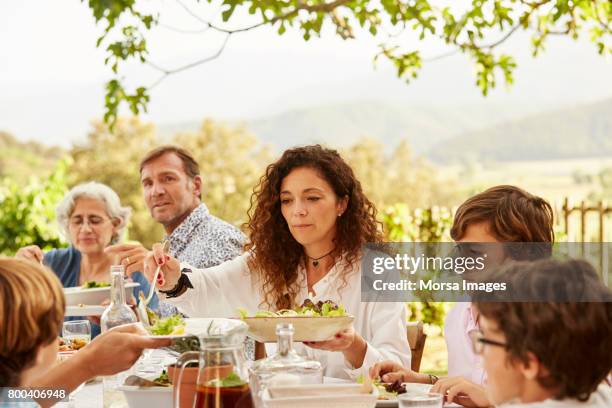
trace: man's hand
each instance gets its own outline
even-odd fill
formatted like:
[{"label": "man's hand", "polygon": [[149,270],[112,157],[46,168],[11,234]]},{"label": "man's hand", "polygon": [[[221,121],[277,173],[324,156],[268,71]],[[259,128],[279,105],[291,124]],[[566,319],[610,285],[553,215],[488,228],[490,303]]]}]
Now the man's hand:
[{"label": "man's hand", "polygon": [[462,377],[451,377],[438,380],[431,390],[432,392],[436,392],[446,396],[446,402],[453,402],[468,407],[487,407],[492,406],[486,395],[484,387],[471,382]]},{"label": "man's hand", "polygon": [[146,248],[139,244],[116,244],[108,247],[104,250],[106,254],[117,260],[113,262],[118,262],[125,267],[126,273],[129,276],[138,271],[144,274],[144,261],[149,251]]},{"label": "man's hand", "polygon": [[42,250],[38,246],[34,245],[30,245],[19,249],[15,255],[15,258],[25,259],[28,260],[33,261],[37,263],[43,263],[44,254]]}]

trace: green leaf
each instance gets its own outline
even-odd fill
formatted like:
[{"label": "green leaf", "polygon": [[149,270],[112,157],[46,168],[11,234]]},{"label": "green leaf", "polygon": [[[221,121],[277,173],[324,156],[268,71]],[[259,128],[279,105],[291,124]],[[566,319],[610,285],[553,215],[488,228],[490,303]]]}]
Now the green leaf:
[{"label": "green leaf", "polygon": [[236,373],[232,372],[223,379],[216,379],[210,380],[205,384],[210,387],[222,388],[231,387],[237,387],[242,386],[247,383],[239,377]]}]

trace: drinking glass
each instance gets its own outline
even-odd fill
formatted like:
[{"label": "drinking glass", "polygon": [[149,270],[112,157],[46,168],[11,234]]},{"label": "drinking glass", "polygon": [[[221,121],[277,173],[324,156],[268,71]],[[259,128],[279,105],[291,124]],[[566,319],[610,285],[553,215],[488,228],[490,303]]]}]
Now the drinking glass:
[{"label": "drinking glass", "polygon": [[443,408],[443,395],[439,393],[427,392],[428,393],[415,392],[411,392],[407,393],[398,395],[399,408]]},{"label": "drinking glass", "polygon": [[74,320],[70,321],[65,321],[63,324],[63,329],[62,331],[64,339],[71,344],[73,349],[79,349],[83,347],[88,344],[91,340],[91,326],[89,320]]}]

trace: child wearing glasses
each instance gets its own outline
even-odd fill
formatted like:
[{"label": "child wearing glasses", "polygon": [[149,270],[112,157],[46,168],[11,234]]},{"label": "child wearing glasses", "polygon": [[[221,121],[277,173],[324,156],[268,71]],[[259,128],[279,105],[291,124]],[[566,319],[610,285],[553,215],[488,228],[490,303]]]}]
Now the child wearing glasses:
[{"label": "child wearing glasses", "polygon": [[[566,299],[579,299],[587,293],[589,301],[561,302],[546,298],[539,302],[511,302],[502,294],[476,294],[471,305],[479,315],[479,329],[471,331],[472,351],[482,360],[487,379],[484,388],[466,380],[438,381],[431,390],[445,395],[447,401],[478,407],[547,408],[612,408],[612,389],[606,380],[612,369],[612,291],[602,284],[591,265],[583,261],[558,261],[549,259],[530,262],[512,262],[502,266],[496,273],[498,282],[505,282],[512,290],[532,299],[538,299],[543,281]],[[370,370],[373,376],[387,368],[381,363]],[[397,367],[392,374],[397,377],[406,374],[407,370]]]},{"label": "child wearing glasses", "polygon": [[472,334],[474,352],[482,357],[483,365],[487,375],[486,396],[482,400],[480,392],[472,393],[472,388],[459,384],[441,387],[434,386],[434,390],[447,395],[447,399],[452,401],[458,394],[466,394],[478,406],[513,404],[512,408],[563,408],[567,407],[594,408],[612,407],[612,388],[604,381],[612,369],[612,291],[601,283],[595,271],[588,263],[581,261],[567,261],[542,260],[534,262],[520,262],[503,266],[498,273],[510,286],[534,299],[539,295],[536,289],[544,280],[559,293],[563,293],[567,299],[577,299],[588,291],[589,302],[554,302],[552,298],[541,302],[505,302],[501,294],[497,299],[476,294],[473,300],[473,305],[480,315],[480,329]]}]

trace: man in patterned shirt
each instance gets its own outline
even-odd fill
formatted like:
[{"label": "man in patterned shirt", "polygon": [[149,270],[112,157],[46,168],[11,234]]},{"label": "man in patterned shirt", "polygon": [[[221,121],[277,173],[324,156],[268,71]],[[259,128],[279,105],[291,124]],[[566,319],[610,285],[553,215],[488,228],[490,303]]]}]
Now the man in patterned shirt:
[{"label": "man in patterned shirt", "polygon": [[[170,246],[170,253],[177,259],[197,268],[205,268],[214,266],[240,255],[245,239],[244,235],[235,227],[209,213],[208,209],[201,199],[201,190],[202,180],[198,164],[188,151],[175,146],[161,146],[148,153],[142,160],[140,164],[141,183],[143,187],[145,201],[153,218],[164,226]],[[245,350],[249,359],[255,359],[255,347],[253,341],[247,341]],[[170,305],[160,301],[160,306],[163,310]],[[170,314],[167,310],[161,314]]]},{"label": "man in patterned shirt", "polygon": [[[196,268],[206,268],[218,265],[241,254],[245,238],[237,228],[211,214],[206,206],[201,200],[202,179],[198,164],[190,153],[178,146],[161,146],[147,153],[140,163],[141,184],[144,190],[144,198],[152,217],[164,226],[170,246],[170,252],[175,258]],[[114,253],[125,267],[128,275],[137,270],[142,271],[144,258],[149,250],[138,244],[121,244],[108,247],[105,252]]]},{"label": "man in patterned shirt", "polygon": [[245,238],[237,228],[211,214],[206,206],[201,200],[202,179],[198,164],[188,151],[176,146],[161,146],[148,153],[140,163],[141,183],[143,187],[145,201],[153,218],[164,226],[170,245],[170,253],[179,260],[197,268],[211,267],[232,259],[241,254]]}]

